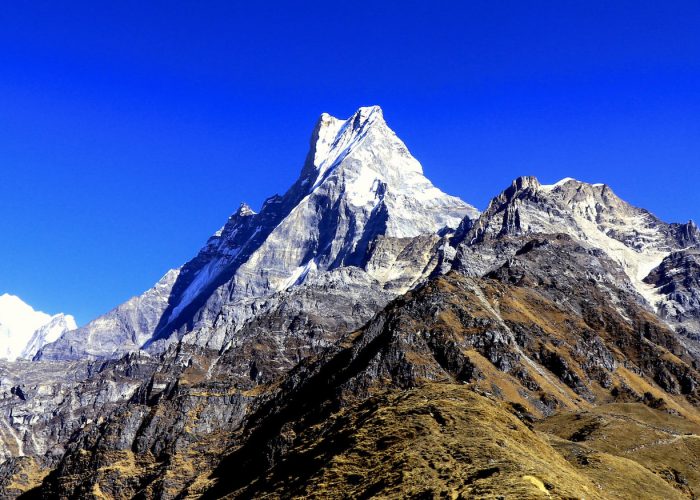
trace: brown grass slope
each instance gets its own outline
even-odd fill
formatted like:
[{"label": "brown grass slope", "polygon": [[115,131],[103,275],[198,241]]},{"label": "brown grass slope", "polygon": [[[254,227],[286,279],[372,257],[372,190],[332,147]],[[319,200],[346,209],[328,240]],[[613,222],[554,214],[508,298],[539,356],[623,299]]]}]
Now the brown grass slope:
[{"label": "brown grass slope", "polygon": [[555,437],[531,430],[510,411],[507,405],[486,397],[463,385],[429,383],[406,391],[390,391],[334,414],[327,422],[304,431],[282,461],[236,494],[244,497],[271,498],[305,497],[312,498],[590,498],[683,498],[683,493],[634,460],[593,450],[587,453],[586,467],[575,461],[570,462],[559,441],[552,445]]}]

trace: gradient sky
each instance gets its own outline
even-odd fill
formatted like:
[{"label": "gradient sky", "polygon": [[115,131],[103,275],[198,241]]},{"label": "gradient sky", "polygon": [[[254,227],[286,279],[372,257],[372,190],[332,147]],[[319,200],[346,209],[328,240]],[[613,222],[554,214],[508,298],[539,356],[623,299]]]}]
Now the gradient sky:
[{"label": "gradient sky", "polygon": [[284,191],[296,179],[307,149],[311,130],[321,111],[345,118],[361,105],[381,104],[388,124],[402,137],[437,186],[481,208],[516,176],[528,174],[550,183],[567,176],[611,185],[620,196],[670,221],[700,220],[700,2],[591,1],[403,2],[237,2],[233,1],[5,2],[0,12],[0,291],[13,293],[45,312],[69,312],[83,323],[150,287],[166,270],[189,260],[244,199],[256,209],[268,195]]}]

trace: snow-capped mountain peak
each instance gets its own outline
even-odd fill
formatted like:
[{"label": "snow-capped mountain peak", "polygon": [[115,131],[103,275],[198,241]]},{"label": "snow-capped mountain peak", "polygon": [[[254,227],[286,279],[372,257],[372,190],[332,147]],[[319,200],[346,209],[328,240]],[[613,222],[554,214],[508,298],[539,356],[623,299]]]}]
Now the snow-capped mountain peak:
[{"label": "snow-capped mountain peak", "polygon": [[329,169],[341,159],[342,155],[348,153],[351,147],[359,142],[372,124],[379,120],[383,121],[381,109],[377,106],[361,108],[350,118],[344,121],[326,113],[322,114],[312,136],[313,165],[317,174],[317,178],[322,178]]},{"label": "snow-capped mountain peak", "polygon": [[[353,170],[357,174],[359,170],[369,168],[382,177],[397,178],[423,175],[422,165],[410,155],[405,145],[388,126],[384,119],[382,110],[378,105],[361,108],[346,120],[337,119],[326,113],[322,114],[313,134],[309,158],[301,176],[302,184],[309,186],[309,193],[317,188],[342,164],[346,170]],[[365,160],[372,159],[362,155],[362,150],[371,149],[374,154],[391,153],[390,161],[381,162],[381,168],[377,169],[378,164]],[[357,162],[344,162],[347,158],[357,157]]]},{"label": "snow-capped mountain peak", "polygon": [[383,207],[388,209],[387,234],[399,237],[411,237],[435,231],[432,222],[425,225],[418,214],[428,207],[432,207],[433,216],[441,212],[445,215],[442,226],[457,227],[458,212],[473,218],[478,217],[478,210],[453,197],[446,195],[434,186],[424,175],[422,166],[410,153],[407,147],[387,124],[380,106],[361,107],[348,120],[341,120],[324,113],[321,117],[312,135],[311,148],[304,168],[297,184],[305,195],[329,193],[334,196],[340,194],[351,205],[369,212]]},{"label": "snow-capped mountain peak", "polygon": [[[309,151],[298,179],[285,194],[268,197],[257,214],[244,203],[229,219],[222,229],[212,236],[196,257],[182,267],[167,297],[156,310],[144,312],[155,326],[152,339],[147,344],[195,329],[205,329],[216,321],[225,305],[229,310],[229,321],[237,325],[252,314],[247,302],[287,290],[323,273],[347,266],[362,268],[367,265],[379,239],[391,238],[396,239],[442,234],[447,229],[455,229],[465,217],[475,218],[480,213],[474,207],[439,190],[424,176],[422,167],[385,121],[381,107],[361,107],[346,121],[323,113],[313,130]],[[71,357],[78,350],[101,351],[100,343],[116,346],[113,333],[99,326],[106,321],[97,320],[77,333],[42,351],[42,355],[48,357]],[[123,331],[117,332],[124,349],[134,349],[131,319],[119,317]],[[385,269],[397,256],[387,255],[385,266],[369,265],[364,272],[381,281],[394,274]],[[113,356],[115,351],[103,349],[105,355]],[[385,245],[396,252],[399,245]],[[84,339],[90,339],[91,346],[84,346]],[[411,283],[412,279],[405,277],[404,282]]]},{"label": "snow-capped mountain peak", "polygon": [[45,313],[35,310],[15,295],[4,293],[0,298],[0,321],[5,326],[17,332],[22,332],[29,331],[30,334],[39,327],[49,321],[51,316]]},{"label": "snow-capped mountain peak", "polygon": [[67,330],[76,329],[75,319],[71,315],[58,314],[54,316],[35,310],[16,296],[6,293],[0,296],[0,358],[14,360],[20,357],[26,358],[31,356],[46,343],[54,341]]}]

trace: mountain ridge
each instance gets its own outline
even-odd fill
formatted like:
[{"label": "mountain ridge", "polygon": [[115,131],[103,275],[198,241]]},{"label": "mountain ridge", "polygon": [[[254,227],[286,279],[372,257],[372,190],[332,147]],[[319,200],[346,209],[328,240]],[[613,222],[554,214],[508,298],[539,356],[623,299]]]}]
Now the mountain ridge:
[{"label": "mountain ridge", "polygon": [[669,224],[619,198],[609,186],[566,179],[544,186],[533,176],[518,177],[481,212],[435,188],[422,174],[422,168],[385,122],[380,108],[367,106],[345,121],[321,115],[299,178],[285,194],[269,197],[257,213],[244,203],[188,264],[170,272],[154,287],[91,324],[42,349],[34,362],[0,364],[0,411],[9,417],[0,427],[0,494],[31,497],[236,497],[304,495],[463,497],[500,494],[527,497],[625,498],[650,492],[658,498],[691,498],[700,492],[700,476],[693,466],[700,450],[700,303],[695,289],[700,277],[700,233],[694,223]]}]

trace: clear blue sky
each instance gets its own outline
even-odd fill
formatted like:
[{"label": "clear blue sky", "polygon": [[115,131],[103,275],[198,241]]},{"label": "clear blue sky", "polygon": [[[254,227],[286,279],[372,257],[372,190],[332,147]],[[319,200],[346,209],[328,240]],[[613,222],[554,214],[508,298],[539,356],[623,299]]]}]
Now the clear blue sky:
[{"label": "clear blue sky", "polygon": [[482,208],[517,175],[531,174],[548,183],[566,176],[610,184],[620,195],[670,221],[700,219],[700,2],[692,1],[402,2],[237,2],[233,1],[5,2],[0,13],[0,293],[7,290],[46,312],[67,311],[83,323],[151,286],[165,271],[188,260],[244,199],[256,209],[266,196],[283,191],[296,179],[307,149],[311,129],[321,111],[345,118],[361,105],[381,104],[386,118],[438,186]]}]

